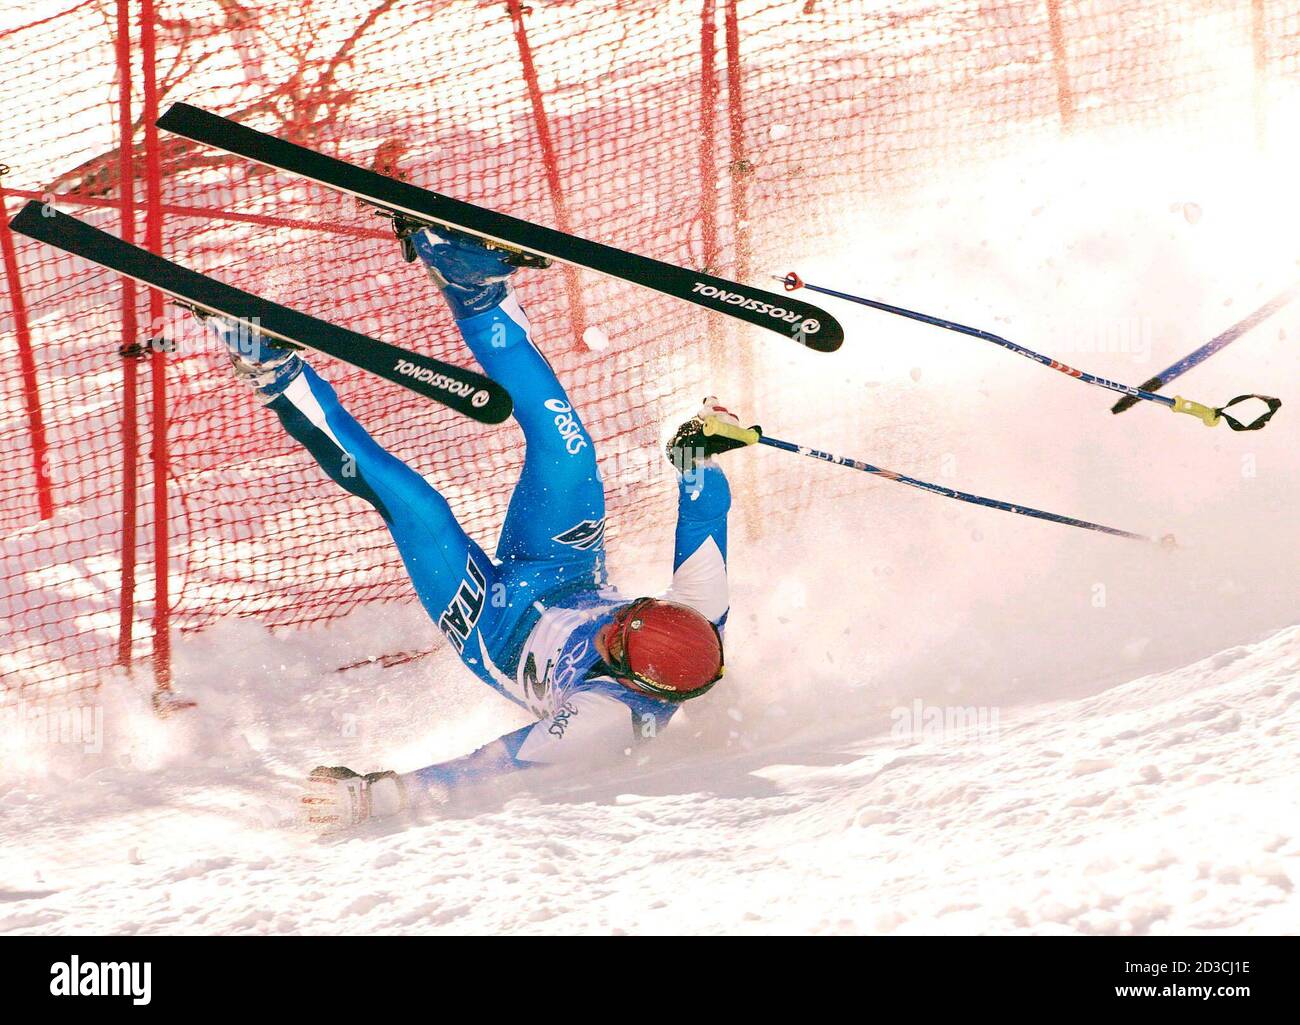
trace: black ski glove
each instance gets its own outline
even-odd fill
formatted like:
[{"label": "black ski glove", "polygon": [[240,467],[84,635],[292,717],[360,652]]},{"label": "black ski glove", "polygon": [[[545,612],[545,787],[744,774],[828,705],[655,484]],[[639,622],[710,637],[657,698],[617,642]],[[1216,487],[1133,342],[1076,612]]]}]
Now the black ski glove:
[{"label": "black ski glove", "polygon": [[692,472],[697,463],[720,453],[756,443],[762,434],[761,427],[753,426],[747,429],[742,427],[737,417],[720,404],[715,396],[704,398],[702,408],[695,416],[678,427],[666,450],[667,457],[682,475]]}]

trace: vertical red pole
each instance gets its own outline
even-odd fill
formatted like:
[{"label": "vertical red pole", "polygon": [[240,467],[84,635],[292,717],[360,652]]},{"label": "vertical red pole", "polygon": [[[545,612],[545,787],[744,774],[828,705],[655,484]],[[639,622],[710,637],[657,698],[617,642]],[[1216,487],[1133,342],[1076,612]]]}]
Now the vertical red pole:
[{"label": "vertical red pole", "polygon": [[[718,92],[716,69],[716,29],[714,13],[715,0],[703,0],[701,17],[700,70],[699,172],[701,183],[701,209],[700,214],[703,249],[701,271],[713,274],[721,274],[717,219],[718,213],[718,181],[715,155],[716,111]],[[717,318],[709,318],[711,328]]]},{"label": "vertical red pole", "polygon": [[[531,103],[554,213],[557,230],[572,232],[571,221],[564,193],[558,162],[532,53],[523,22],[523,6],[520,0],[507,0],[507,6],[513,25],[523,72]],[[571,327],[576,345],[585,331],[585,311],[582,300],[580,281],[577,269],[565,264],[564,273],[569,304]]]},{"label": "vertical red pole", "polygon": [[750,255],[748,181],[752,168],[745,154],[743,92],[737,0],[726,0],[725,23],[725,41],[727,56],[728,107],[729,115],[729,144],[731,159],[731,198],[735,222],[736,280],[745,282],[750,274]]},{"label": "vertical red pole", "polygon": [[1252,46],[1254,58],[1254,97],[1256,146],[1261,150],[1265,148],[1267,139],[1268,94],[1267,83],[1268,61],[1268,39],[1265,14],[1264,0],[1252,0]]},{"label": "vertical red pole", "polygon": [[39,515],[44,520],[53,516],[52,486],[49,475],[49,457],[28,317],[20,276],[13,234],[8,223],[9,217],[4,187],[0,184],[0,244],[14,319],[25,405],[31,439]]},{"label": "vertical red pole", "polygon": [[[700,201],[699,216],[701,240],[700,270],[713,274],[722,274],[722,258],[718,224],[719,187],[716,157],[716,116],[719,87],[716,68],[716,0],[703,0],[701,8],[700,45],[698,174],[700,181]],[[732,358],[725,345],[726,335],[720,316],[706,316],[704,323],[713,379],[730,364]]]},{"label": "vertical red pole", "polygon": [[[725,0],[724,31],[726,58],[730,198],[733,223],[733,244],[735,252],[735,276],[738,281],[746,281],[750,273],[751,253],[749,218],[748,180],[752,168],[745,154],[743,84],[741,71],[740,30],[736,0]],[[761,496],[765,493],[756,463],[744,470],[739,479],[740,505],[746,538],[752,541],[758,538],[759,525],[771,519],[765,513]],[[733,344],[728,364],[733,370],[732,386],[742,395],[754,395],[754,346]]]},{"label": "vertical red pole", "polygon": [[[168,489],[169,476],[168,437],[167,356],[156,349],[150,358],[151,412],[151,472],[153,489],[154,612],[152,626],[153,667],[156,690],[162,692],[171,690]],[[163,245],[163,213],[161,199],[161,161],[157,124],[159,102],[156,61],[156,0],[142,0],[140,34],[143,78],[143,118],[146,170],[146,248],[161,256]],[[156,339],[162,337],[164,322],[163,295],[156,288],[149,291],[149,334]]]},{"label": "vertical red pole", "polygon": [[1049,26],[1049,39],[1053,57],[1053,65],[1057,88],[1058,110],[1064,132],[1068,132],[1073,128],[1074,110],[1074,98],[1070,83],[1062,20],[1060,10],[1060,0],[1046,0]]},{"label": "vertical red pole", "polygon": [[[131,664],[136,562],[138,429],[137,420],[137,362],[128,352],[138,341],[135,282],[125,276],[122,281],[123,407],[121,436],[122,450],[122,496],[121,575],[118,662],[127,666]],[[130,50],[130,0],[116,0],[116,55],[119,84],[118,120],[119,156],[120,236],[127,242],[135,242],[134,180]]]}]

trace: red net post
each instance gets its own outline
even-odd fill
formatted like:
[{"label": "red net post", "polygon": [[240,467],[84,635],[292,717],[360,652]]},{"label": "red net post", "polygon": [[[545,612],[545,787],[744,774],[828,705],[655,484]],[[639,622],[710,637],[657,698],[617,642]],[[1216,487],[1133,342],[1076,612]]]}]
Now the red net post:
[{"label": "red net post", "polygon": [[2,257],[13,325],[13,332],[21,371],[22,393],[30,441],[32,486],[36,499],[36,513],[43,521],[53,516],[53,495],[49,472],[49,454],[41,403],[39,382],[22,282],[13,233],[9,227],[11,211],[2,181],[4,168],[0,168],[0,214],[3,218],[0,228],[0,253]]},{"label": "red net post", "polygon": [[[121,297],[121,356],[123,409],[121,427],[121,490],[122,502],[120,560],[118,663],[129,667],[133,661],[138,517],[138,352],[140,337],[137,310],[138,287],[132,279],[122,277],[120,281]],[[115,0],[116,28],[114,41],[118,83],[118,172],[119,232],[125,241],[134,243],[136,238],[134,192],[135,174],[133,136],[131,44],[131,6],[129,0]]]},{"label": "red net post", "polygon": [[[150,411],[154,595],[152,625],[152,663],[155,686],[159,692],[171,690],[169,522],[168,495],[169,471],[168,450],[167,358],[163,295],[155,290],[149,290],[149,338],[155,343],[150,356]],[[145,248],[162,255],[163,226],[161,145],[156,124],[159,114],[159,102],[156,33],[157,10],[155,0],[141,0],[140,11],[141,74],[143,89],[143,126],[145,161],[146,229]]]},{"label": "red net post", "polygon": [[[527,86],[537,140],[545,170],[555,228],[572,233],[572,221],[570,217],[559,164],[546,111],[545,103],[525,25],[525,13],[532,9],[518,0],[506,0],[519,52],[520,67]],[[569,319],[574,342],[582,338],[586,327],[579,273],[576,268],[566,265],[563,269],[569,306]]]}]

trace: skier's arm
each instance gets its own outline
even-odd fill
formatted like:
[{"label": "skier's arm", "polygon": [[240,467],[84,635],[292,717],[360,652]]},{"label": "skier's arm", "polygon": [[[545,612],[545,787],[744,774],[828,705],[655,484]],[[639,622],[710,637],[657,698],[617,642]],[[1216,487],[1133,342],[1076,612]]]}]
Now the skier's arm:
[{"label": "skier's arm", "polygon": [[444,797],[457,788],[506,776],[525,769],[560,764],[608,762],[624,755],[635,744],[635,710],[619,699],[596,689],[578,691],[569,697],[555,715],[509,733],[465,756],[420,769],[402,776],[408,788]]},{"label": "skier's arm", "polygon": [[708,429],[710,421],[739,429],[739,421],[713,397],[707,397],[699,414],[679,427],[666,451],[678,474],[679,500],[675,542],[673,582],[665,598],[687,605],[721,627],[729,607],[727,572],[727,518],[731,502],[730,487],[722,470],[711,458],[717,454],[752,443],[758,435],[756,427],[749,430],[750,440],[743,440]]},{"label": "skier's arm", "polygon": [[721,468],[714,463],[700,463],[678,478],[679,495],[672,584],[665,598],[691,607],[714,623],[722,623],[729,606],[727,571],[727,518],[731,503],[729,483]]},{"label": "skier's arm", "polygon": [[499,738],[471,754],[400,775],[390,770],[363,775],[344,767],[319,767],[309,776],[307,793],[302,798],[304,824],[325,832],[348,828],[372,818],[394,814],[418,804],[440,805],[452,799],[459,790],[533,768],[564,764],[571,767],[612,761],[627,755],[640,740],[655,737],[673,716],[677,707],[630,691],[608,678],[594,680],[569,696],[557,714]]}]

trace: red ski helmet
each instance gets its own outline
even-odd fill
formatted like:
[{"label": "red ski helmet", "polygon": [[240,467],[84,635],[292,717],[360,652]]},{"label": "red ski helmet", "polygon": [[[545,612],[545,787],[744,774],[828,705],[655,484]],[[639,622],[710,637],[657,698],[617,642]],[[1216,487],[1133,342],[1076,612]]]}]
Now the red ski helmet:
[{"label": "red ski helmet", "polygon": [[679,702],[704,694],[724,673],[723,648],[718,628],[697,611],[681,604],[645,597],[620,607],[603,635],[612,674],[630,688],[666,701]]}]

